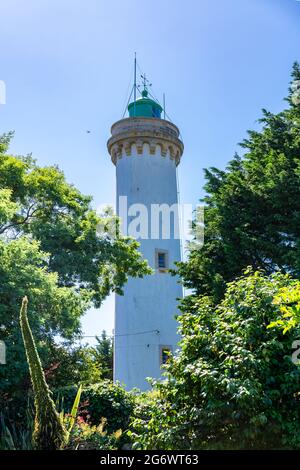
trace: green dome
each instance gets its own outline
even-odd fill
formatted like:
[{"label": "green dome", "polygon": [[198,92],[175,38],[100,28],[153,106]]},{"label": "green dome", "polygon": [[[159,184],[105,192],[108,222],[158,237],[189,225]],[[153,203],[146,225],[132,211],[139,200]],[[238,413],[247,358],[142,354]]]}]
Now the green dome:
[{"label": "green dome", "polygon": [[148,92],[145,88],[142,92],[142,96],[135,101],[136,102],[131,102],[128,106],[129,117],[140,117],[161,118],[162,107],[159,104],[159,103],[148,97]]}]

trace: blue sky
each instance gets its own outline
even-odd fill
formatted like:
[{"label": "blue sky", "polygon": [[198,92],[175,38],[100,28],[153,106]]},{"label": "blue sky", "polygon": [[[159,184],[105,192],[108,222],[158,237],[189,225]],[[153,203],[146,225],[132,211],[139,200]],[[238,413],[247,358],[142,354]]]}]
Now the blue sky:
[{"label": "blue sky", "polygon": [[[0,133],[15,129],[15,138],[11,148],[12,152],[20,154],[32,153],[41,165],[58,164],[70,182],[74,183],[82,192],[93,196],[95,207],[101,204],[115,202],[115,171],[105,148],[111,124],[122,117],[128,94],[128,87],[132,80],[133,54],[137,52],[138,62],[153,84],[153,91],[159,99],[165,91],[167,112],[180,129],[185,146],[185,151],[179,170],[181,201],[195,204],[203,194],[203,168],[211,166],[224,167],[237,149],[237,144],[245,137],[247,129],[258,127],[257,120],[263,107],[275,112],[283,108],[293,61],[300,60],[300,2],[295,0],[116,0],[7,0],[2,0],[0,6],[0,48],[1,56],[0,79],[6,82],[6,105],[0,105]],[[111,296],[99,311],[92,311],[83,319],[83,328],[87,336],[97,334],[104,328],[110,331],[113,327],[113,299]]]}]

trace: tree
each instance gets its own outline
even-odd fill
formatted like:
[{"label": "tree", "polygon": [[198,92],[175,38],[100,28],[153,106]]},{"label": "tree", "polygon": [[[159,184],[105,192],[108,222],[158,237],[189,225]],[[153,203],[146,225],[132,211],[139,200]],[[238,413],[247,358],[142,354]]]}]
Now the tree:
[{"label": "tree", "polygon": [[0,368],[0,394],[3,398],[3,407],[7,406],[12,397],[24,399],[24,392],[28,386],[28,371],[18,321],[18,305],[27,292],[31,306],[31,326],[42,360],[46,362],[51,362],[51,346],[55,341],[55,337],[59,335],[70,340],[76,335],[80,333],[80,318],[90,303],[83,293],[72,288],[58,286],[58,275],[47,270],[46,265],[48,256],[40,250],[39,242],[22,237],[8,243],[0,241],[0,309],[1,339],[6,342],[7,358],[6,365]]},{"label": "tree", "polygon": [[[84,290],[89,293],[95,306],[99,307],[102,301],[110,291],[121,293],[128,276],[139,277],[150,272],[137,249],[139,243],[128,237],[123,237],[117,232],[117,237],[110,236],[109,227],[118,221],[109,212],[107,217],[100,217],[91,208],[91,197],[83,196],[74,186],[67,183],[63,174],[57,167],[39,167],[31,157],[12,156],[7,153],[9,143],[12,137],[11,133],[0,137],[0,191],[2,189],[0,211],[0,234],[4,240],[8,240],[27,235],[32,239],[39,241],[41,250],[49,254],[46,265],[49,270],[58,274],[59,285]],[[101,226],[103,233],[98,233]]]},{"label": "tree", "polygon": [[88,385],[97,383],[101,380],[102,374],[99,364],[95,358],[92,347],[87,345],[78,345],[71,342],[65,342],[61,343],[51,343],[49,351],[48,362],[44,362],[44,370],[47,381],[53,390],[68,385],[81,383],[84,385]]},{"label": "tree", "polygon": [[103,330],[101,336],[102,337],[96,337],[97,342],[96,346],[92,348],[92,352],[93,358],[99,368],[101,376],[101,379],[108,379],[113,380],[113,342],[112,338],[108,336],[105,330]]},{"label": "tree", "polygon": [[113,343],[112,338],[107,335],[106,331],[102,330],[101,337],[96,337],[97,342],[95,346],[83,345],[76,346],[68,343],[58,344],[54,343],[50,345],[51,351],[51,364],[45,363],[45,372],[48,383],[54,388],[63,387],[68,384],[69,385],[77,384],[79,382],[86,386],[100,382],[106,379],[113,380]]},{"label": "tree", "polygon": [[205,171],[206,183],[205,187],[207,194],[204,199],[205,207],[205,244],[200,250],[191,250],[188,261],[178,265],[178,271],[186,287],[193,289],[196,295],[201,294],[213,296],[217,302],[222,298],[227,283],[239,276],[247,266],[262,269],[269,274],[276,271],[289,272],[295,277],[300,277],[300,102],[299,91],[300,69],[298,64],[294,64],[291,86],[288,97],[289,107],[276,115],[263,109],[262,127],[261,131],[248,131],[248,138],[240,144],[246,153],[242,156],[236,155],[224,171],[214,168]]},{"label": "tree", "polygon": [[280,328],[268,328],[269,324],[280,316],[279,306],[272,300],[284,289],[294,288],[295,282],[286,275],[277,273],[269,277],[259,272],[248,272],[241,278],[228,284],[224,298],[218,305],[214,305],[209,297],[195,297],[193,303],[183,304],[179,321],[182,338],[178,355],[172,358],[166,368],[166,381],[155,385],[149,403],[141,406],[133,425],[133,436],[139,448],[156,449],[255,449],[300,448],[300,367],[292,362],[293,340],[299,338],[300,328],[299,323],[284,334]]},{"label": "tree", "polygon": [[[8,406],[11,399],[25,400],[26,396],[24,392],[29,385],[28,374],[21,336],[18,326],[18,306],[24,296],[28,295],[31,307],[31,328],[43,363],[48,369],[55,364],[58,352],[55,339],[59,337],[70,345],[74,339],[80,335],[80,318],[92,304],[98,308],[106,295],[113,291],[122,294],[122,287],[128,276],[142,276],[150,271],[137,249],[137,242],[127,237],[111,237],[108,225],[115,222],[115,217],[110,215],[99,217],[91,208],[91,198],[84,196],[73,186],[67,183],[63,174],[57,167],[39,167],[31,157],[13,156],[7,153],[12,134],[8,134],[0,137],[0,339],[5,341],[7,350],[7,364],[0,367],[0,396],[4,408]],[[22,407],[12,406],[15,411]],[[101,224],[102,231],[98,232]]]}]

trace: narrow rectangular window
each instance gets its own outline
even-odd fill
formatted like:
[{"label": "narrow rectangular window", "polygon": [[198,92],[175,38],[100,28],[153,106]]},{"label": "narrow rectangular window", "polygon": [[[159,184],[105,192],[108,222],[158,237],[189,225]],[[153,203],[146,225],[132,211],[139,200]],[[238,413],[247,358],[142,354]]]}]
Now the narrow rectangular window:
[{"label": "narrow rectangular window", "polygon": [[158,267],[161,268],[166,268],[166,254],[164,253],[158,253]]},{"label": "narrow rectangular window", "polygon": [[165,250],[157,249],[155,255],[155,265],[156,269],[160,272],[167,272],[169,265],[168,252]]},{"label": "narrow rectangular window", "polygon": [[160,346],[160,364],[162,365],[166,364],[169,360],[170,359],[170,355],[172,352],[172,347],[170,346]]}]

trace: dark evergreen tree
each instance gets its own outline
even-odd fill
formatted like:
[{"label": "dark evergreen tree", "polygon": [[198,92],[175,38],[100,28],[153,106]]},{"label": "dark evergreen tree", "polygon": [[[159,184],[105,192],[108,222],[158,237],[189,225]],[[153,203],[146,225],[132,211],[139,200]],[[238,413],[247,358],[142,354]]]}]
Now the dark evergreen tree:
[{"label": "dark evergreen tree", "polygon": [[275,115],[263,109],[263,116],[260,120],[263,128],[259,131],[248,131],[248,137],[240,144],[246,151],[242,157],[236,155],[224,171],[214,168],[205,170],[206,183],[205,187],[207,194],[204,199],[205,207],[205,244],[200,250],[191,250],[188,261],[178,265],[180,275],[186,287],[194,289],[196,294],[212,295],[218,301],[223,295],[226,283],[240,275],[247,266],[263,269],[267,274],[279,270],[290,273],[295,277],[300,277],[300,68],[296,62],[293,68],[291,85],[287,100],[290,107]]},{"label": "dark evergreen tree", "polygon": [[105,330],[103,330],[100,337],[97,337],[97,342],[96,346],[92,348],[92,352],[93,358],[96,362],[100,369],[100,375],[102,379],[113,379],[113,342],[112,338],[108,336]]}]

